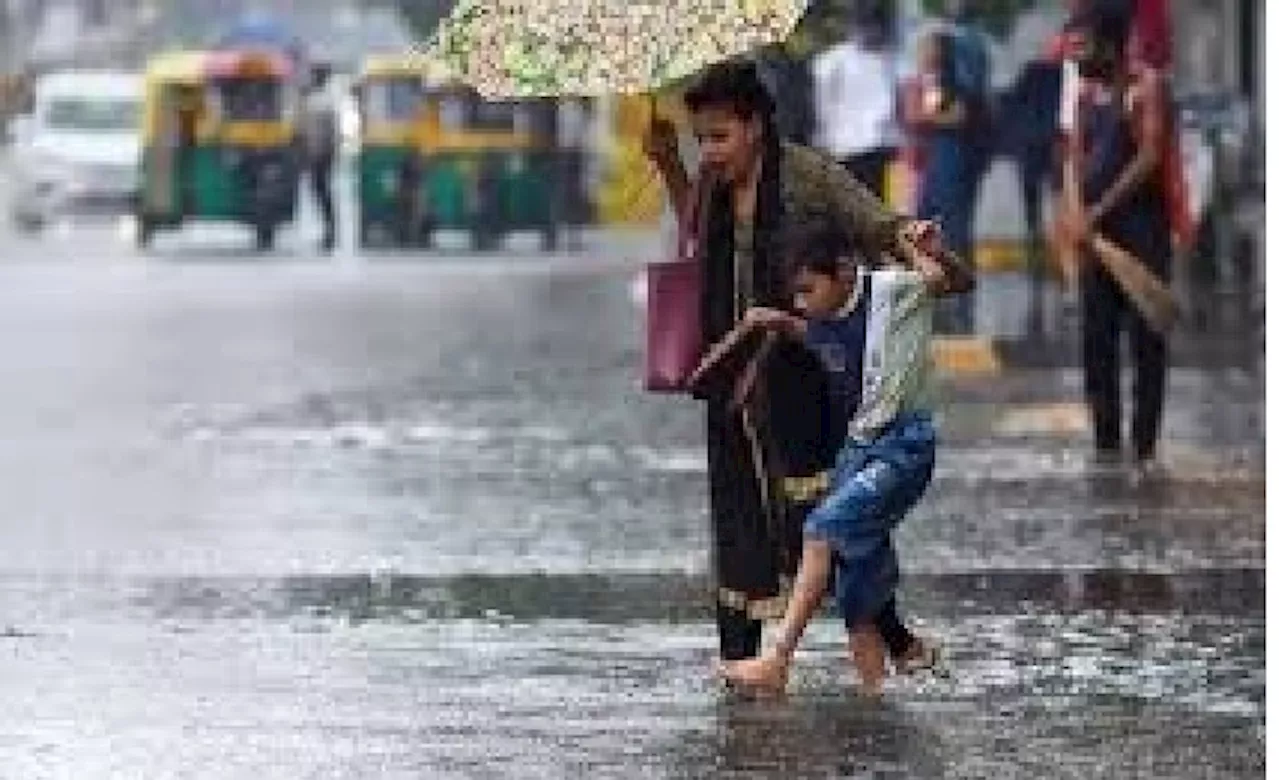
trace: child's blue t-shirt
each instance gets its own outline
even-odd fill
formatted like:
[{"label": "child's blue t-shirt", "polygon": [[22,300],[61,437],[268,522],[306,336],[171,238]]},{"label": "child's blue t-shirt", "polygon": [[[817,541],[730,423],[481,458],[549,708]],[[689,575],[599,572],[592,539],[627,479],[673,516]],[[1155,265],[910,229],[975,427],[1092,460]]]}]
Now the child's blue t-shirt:
[{"label": "child's blue t-shirt", "polygon": [[805,344],[819,358],[830,378],[830,388],[837,414],[833,415],[843,428],[860,407],[863,381],[863,358],[866,341],[866,316],[870,274],[863,274],[857,290],[841,310],[831,318],[812,318],[808,320],[805,332]]}]

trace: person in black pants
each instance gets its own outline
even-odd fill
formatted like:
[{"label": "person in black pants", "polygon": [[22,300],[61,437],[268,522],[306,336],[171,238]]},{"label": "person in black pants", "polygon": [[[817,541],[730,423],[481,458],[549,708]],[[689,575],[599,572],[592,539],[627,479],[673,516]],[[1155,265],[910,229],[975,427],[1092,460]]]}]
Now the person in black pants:
[{"label": "person in black pants", "polygon": [[1153,461],[1163,412],[1167,372],[1167,345],[1164,337],[1151,329],[1099,261],[1087,249],[1087,239],[1096,233],[1130,252],[1163,280],[1169,280],[1172,254],[1171,220],[1160,176],[1161,141],[1166,131],[1166,100],[1161,83],[1147,71],[1134,77],[1124,65],[1124,48],[1129,29],[1129,18],[1123,11],[1100,5],[1084,16],[1081,26],[1087,41],[1080,63],[1081,77],[1097,86],[1081,107],[1078,152],[1069,175],[1079,181],[1078,192],[1068,191],[1071,234],[1082,245],[1083,355],[1086,391],[1092,412],[1097,458],[1104,463],[1118,462],[1122,456],[1122,412],[1119,351],[1121,334],[1127,332],[1135,373],[1131,435],[1134,457],[1143,473]]}]

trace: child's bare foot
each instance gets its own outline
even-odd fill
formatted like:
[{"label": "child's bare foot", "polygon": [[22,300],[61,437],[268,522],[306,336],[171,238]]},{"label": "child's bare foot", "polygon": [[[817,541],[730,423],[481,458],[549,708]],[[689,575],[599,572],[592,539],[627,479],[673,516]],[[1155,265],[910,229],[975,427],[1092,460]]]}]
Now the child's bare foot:
[{"label": "child's bare foot", "polygon": [[881,695],[886,674],[887,653],[886,648],[873,624],[856,627],[849,635],[849,643],[851,659],[860,679],[859,692],[866,696],[877,697]]},{"label": "child's bare foot", "polygon": [[722,661],[718,667],[718,675],[729,684],[764,693],[779,695],[785,692],[789,671],[787,663],[780,656],[769,654],[762,657],[735,661]]}]

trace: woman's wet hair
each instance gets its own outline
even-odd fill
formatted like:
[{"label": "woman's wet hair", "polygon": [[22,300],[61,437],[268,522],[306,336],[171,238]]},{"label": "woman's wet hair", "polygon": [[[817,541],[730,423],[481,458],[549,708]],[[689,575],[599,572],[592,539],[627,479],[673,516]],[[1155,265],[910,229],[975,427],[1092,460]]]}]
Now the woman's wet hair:
[{"label": "woman's wet hair", "polygon": [[684,93],[684,102],[687,110],[692,113],[711,108],[725,108],[741,119],[748,119],[755,116],[770,119],[774,112],[774,101],[754,63],[744,58],[735,58],[708,66]]},{"label": "woman's wet hair", "polygon": [[794,278],[804,271],[835,278],[848,265],[852,252],[852,246],[844,233],[831,225],[823,224],[798,228],[788,236],[786,243],[787,269],[790,278]]}]

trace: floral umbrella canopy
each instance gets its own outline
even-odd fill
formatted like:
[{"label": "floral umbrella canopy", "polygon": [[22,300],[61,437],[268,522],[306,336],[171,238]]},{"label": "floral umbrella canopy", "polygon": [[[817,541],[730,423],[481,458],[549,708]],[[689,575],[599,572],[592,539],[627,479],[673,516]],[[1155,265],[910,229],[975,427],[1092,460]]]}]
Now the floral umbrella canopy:
[{"label": "floral umbrella canopy", "polygon": [[442,24],[422,53],[427,58],[441,63],[453,79],[467,83],[489,98],[631,94],[648,92],[685,77],[707,65],[786,38],[804,13],[808,0],[463,0]]}]

